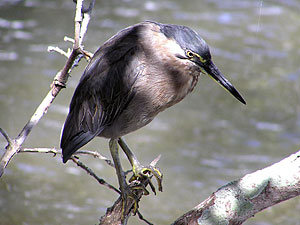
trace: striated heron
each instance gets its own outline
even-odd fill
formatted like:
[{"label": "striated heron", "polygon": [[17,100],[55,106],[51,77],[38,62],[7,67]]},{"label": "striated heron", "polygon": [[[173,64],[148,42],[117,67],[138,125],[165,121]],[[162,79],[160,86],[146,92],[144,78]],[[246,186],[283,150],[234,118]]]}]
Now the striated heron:
[{"label": "striated heron", "polygon": [[185,26],[162,24],[156,22],[146,21],[123,29],[107,41],[97,50],[87,66],[76,89],[70,104],[69,113],[64,125],[61,141],[64,164],[74,152],[97,136],[110,139],[109,146],[116,170],[122,195],[123,201],[129,196],[133,195],[127,184],[118,154],[118,146],[119,144],[127,156],[132,166],[135,180],[141,177],[154,175],[158,180],[160,190],[162,190],[161,185],[162,175],[156,167],[150,165],[146,167],[142,166],[121,137],[146,125],[160,112],[182,100],[195,86],[201,73],[209,76],[223,87],[241,102],[246,104],[243,98],[228,80],[220,72],[213,62],[208,45],[196,32]]}]

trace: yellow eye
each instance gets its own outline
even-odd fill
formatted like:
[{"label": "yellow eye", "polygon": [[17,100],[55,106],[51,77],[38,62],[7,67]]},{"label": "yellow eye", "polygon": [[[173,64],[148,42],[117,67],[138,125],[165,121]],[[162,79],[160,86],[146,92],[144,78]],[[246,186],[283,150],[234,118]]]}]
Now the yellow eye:
[{"label": "yellow eye", "polygon": [[191,58],[195,57],[194,56],[193,52],[192,52],[188,50],[186,52],[187,57]]}]

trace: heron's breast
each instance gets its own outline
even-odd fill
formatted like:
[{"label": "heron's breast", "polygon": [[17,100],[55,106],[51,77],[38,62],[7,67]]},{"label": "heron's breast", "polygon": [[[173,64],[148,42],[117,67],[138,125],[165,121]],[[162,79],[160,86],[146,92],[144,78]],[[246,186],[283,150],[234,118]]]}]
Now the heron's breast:
[{"label": "heron's breast", "polygon": [[144,54],[141,61],[145,64],[144,68],[145,68],[142,79],[140,81],[145,84],[141,86],[147,86],[146,91],[153,104],[154,105],[161,110],[163,110],[181,101],[187,94],[191,92],[197,83],[200,72],[198,67],[193,62],[177,57],[179,55],[185,55],[184,51],[174,39],[170,39],[160,32],[153,29],[149,29],[144,32],[144,36],[143,40],[148,40],[143,43]]}]

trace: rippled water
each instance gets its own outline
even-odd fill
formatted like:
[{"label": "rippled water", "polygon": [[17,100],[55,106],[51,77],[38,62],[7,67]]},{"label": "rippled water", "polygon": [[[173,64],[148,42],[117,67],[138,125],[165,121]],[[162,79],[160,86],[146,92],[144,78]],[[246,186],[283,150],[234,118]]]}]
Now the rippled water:
[{"label": "rippled water", "polygon": [[[300,23],[300,2],[295,0],[251,1],[192,0],[182,1],[146,1],[130,0],[97,1],[85,43],[86,49],[93,51],[116,32],[125,27],[143,20],[154,20],[165,23],[173,23],[186,25],[196,30],[210,45],[214,60],[218,67],[243,95],[247,102],[247,106],[243,106],[207,77],[203,76],[194,92],[182,102],[161,114],[148,126],[127,136],[127,141],[143,164],[148,163],[158,155],[163,154],[159,165],[164,173],[164,192],[143,198],[139,208],[144,216],[156,224],[168,224],[206,198],[219,187],[248,173],[264,167],[298,150],[300,133],[300,87],[299,47]],[[74,8],[72,1],[44,1],[40,0],[18,1],[1,0],[0,8],[0,126],[13,137],[17,135],[47,92],[52,79],[65,62],[65,58],[55,53],[47,53],[48,44],[65,48],[71,46],[63,41],[63,37],[67,35],[72,37]],[[118,196],[100,185],[71,163],[63,165],[58,157],[54,158],[50,155],[20,154],[13,159],[0,182],[0,224],[96,224],[98,219]],[[66,89],[57,98],[47,114],[33,131],[25,144],[26,147],[58,147],[61,127],[68,111],[68,104],[86,63],[82,62],[74,71]],[[262,212],[244,224],[300,224],[299,210],[300,206],[299,197]],[[117,184],[115,172],[104,163],[88,157],[80,157],[87,163],[101,176],[113,184]],[[85,149],[97,150],[109,157],[108,140],[94,139]],[[142,224],[137,218],[131,218],[130,224]],[[6,144],[4,139],[0,138],[1,150]],[[129,168],[125,158],[123,164]]]}]

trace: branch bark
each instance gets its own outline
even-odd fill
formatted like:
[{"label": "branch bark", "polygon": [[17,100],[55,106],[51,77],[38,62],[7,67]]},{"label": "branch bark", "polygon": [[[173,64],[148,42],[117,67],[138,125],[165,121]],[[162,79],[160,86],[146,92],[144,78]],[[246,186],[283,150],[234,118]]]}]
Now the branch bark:
[{"label": "branch bark", "polygon": [[229,183],[216,191],[204,201],[188,212],[176,220],[172,225],[177,225],[218,224],[239,225],[257,213],[265,209],[281,202],[300,195],[300,151],[286,158],[281,161],[261,170],[246,175],[240,179]]}]

